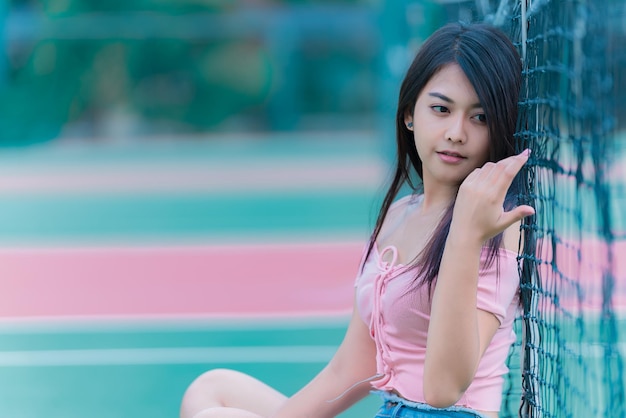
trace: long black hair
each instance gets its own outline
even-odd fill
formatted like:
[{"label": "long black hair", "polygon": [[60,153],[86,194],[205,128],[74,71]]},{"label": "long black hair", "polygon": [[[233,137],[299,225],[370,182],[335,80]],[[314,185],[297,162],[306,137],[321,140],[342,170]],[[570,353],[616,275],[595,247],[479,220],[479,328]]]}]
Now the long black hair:
[{"label": "long black hair", "polygon": [[[488,160],[494,162],[515,154],[516,146],[514,137],[517,119],[518,99],[521,83],[521,59],[513,44],[499,29],[483,23],[466,24],[462,23],[451,23],[437,30],[424,42],[409,68],[400,88],[396,119],[397,161],[395,171],[384,199],[370,241],[366,257],[370,256],[389,208],[405,183],[416,193],[422,191],[422,183],[413,181],[413,171],[422,179],[422,162],[416,150],[413,134],[405,125],[406,115],[412,115],[418,97],[424,87],[437,72],[447,65],[458,64],[474,88],[485,113],[490,140]],[[455,200],[448,207],[426,246],[413,262],[413,266],[421,265],[416,279],[419,284],[428,284],[430,289],[438,273],[452,217]],[[488,264],[493,262],[502,244],[502,233],[488,241],[489,253]],[[514,206],[517,193],[517,182],[513,183],[505,200],[505,208],[509,209]]]}]

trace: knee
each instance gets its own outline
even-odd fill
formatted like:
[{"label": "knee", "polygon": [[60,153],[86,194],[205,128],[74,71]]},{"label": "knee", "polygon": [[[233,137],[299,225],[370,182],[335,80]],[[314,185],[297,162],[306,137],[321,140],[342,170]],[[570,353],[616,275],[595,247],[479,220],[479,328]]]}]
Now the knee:
[{"label": "knee", "polygon": [[200,395],[204,398],[218,396],[220,389],[228,386],[228,382],[233,381],[239,373],[232,370],[226,369],[213,369],[202,374],[195,379],[190,385],[185,393],[185,397],[190,394],[196,394]]},{"label": "knee", "polygon": [[213,369],[203,373],[194,380],[191,385],[192,386],[209,387],[218,386],[225,381],[232,380],[234,376],[239,373],[233,370],[225,369],[217,368],[219,369]]},{"label": "knee", "polygon": [[197,413],[190,418],[222,418],[223,416],[223,412],[221,412],[221,408],[210,408],[201,411]]},{"label": "knee", "polygon": [[213,369],[202,374],[195,379],[187,388],[183,396],[181,407],[181,417],[194,417],[200,411],[204,409],[225,406],[224,397],[224,392],[236,378],[239,373],[232,370],[224,369]]}]

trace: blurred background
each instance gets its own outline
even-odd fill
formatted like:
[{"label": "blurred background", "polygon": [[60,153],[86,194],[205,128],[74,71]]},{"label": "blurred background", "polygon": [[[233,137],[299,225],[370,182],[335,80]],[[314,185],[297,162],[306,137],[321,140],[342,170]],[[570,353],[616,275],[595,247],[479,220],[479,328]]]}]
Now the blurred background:
[{"label": "blurred background", "polygon": [[[471,20],[478,14],[474,2],[382,1],[43,0],[0,1],[0,274],[0,416],[13,418],[50,417],[176,417],[184,390],[203,370],[228,366],[254,375],[290,395],[323,368],[341,340],[351,311],[352,287],[362,250],[375,214],[393,150],[393,121],[399,80],[415,50],[432,31],[447,20]],[[344,414],[345,418],[372,415],[379,401],[371,398]]]},{"label": "blurred background", "polygon": [[165,0],[103,1],[71,0],[35,1],[2,1],[3,42],[2,46],[3,144],[22,145],[62,139],[94,142],[171,135],[204,135],[208,133],[242,132],[375,130],[379,128],[379,110],[393,93],[380,83],[400,74],[408,57],[406,50],[415,47],[444,20],[472,19],[476,15],[474,2],[447,2],[305,1],[177,1]]},{"label": "blurred background", "polygon": [[[229,367],[248,372],[290,395],[316,374],[330,358],[342,337],[350,314],[354,278],[381,199],[393,155],[395,103],[401,78],[418,46],[437,28],[448,21],[489,19],[501,27],[512,24],[513,2],[449,0],[390,1],[238,0],[0,0],[0,68],[0,416],[12,418],[176,417],[184,390],[201,372],[216,367]],[[618,49],[624,36],[623,6],[616,2],[607,26],[612,29],[611,48]],[[369,398],[344,414],[344,418],[372,417],[379,401]],[[626,225],[618,199],[609,210],[619,231]],[[616,163],[614,177],[623,179],[623,170]],[[615,84],[623,85],[622,65]],[[621,110],[624,96],[615,96]]]}]

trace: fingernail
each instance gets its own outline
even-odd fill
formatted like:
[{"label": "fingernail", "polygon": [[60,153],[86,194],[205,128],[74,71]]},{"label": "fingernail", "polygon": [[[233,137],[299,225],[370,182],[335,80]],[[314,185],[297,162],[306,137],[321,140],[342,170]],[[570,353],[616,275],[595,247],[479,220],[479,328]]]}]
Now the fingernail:
[{"label": "fingernail", "polygon": [[522,152],[522,155],[526,156],[530,156],[531,154],[531,149],[528,148],[526,149]]}]

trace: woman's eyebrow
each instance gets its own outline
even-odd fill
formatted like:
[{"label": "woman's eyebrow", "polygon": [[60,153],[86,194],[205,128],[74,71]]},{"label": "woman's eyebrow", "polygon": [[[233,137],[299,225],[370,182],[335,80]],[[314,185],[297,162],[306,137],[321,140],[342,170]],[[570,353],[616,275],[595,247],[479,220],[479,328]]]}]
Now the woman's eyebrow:
[{"label": "woman's eyebrow", "polygon": [[[456,103],[452,99],[441,93],[435,92],[429,92],[428,95],[432,97],[438,98],[448,103],[452,104]],[[471,105],[471,108],[481,108],[482,106],[479,102]]]}]

